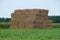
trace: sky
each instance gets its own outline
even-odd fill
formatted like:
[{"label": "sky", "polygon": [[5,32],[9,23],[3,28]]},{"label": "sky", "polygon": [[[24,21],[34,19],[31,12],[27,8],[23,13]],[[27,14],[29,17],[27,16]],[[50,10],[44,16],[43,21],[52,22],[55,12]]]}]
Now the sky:
[{"label": "sky", "polygon": [[48,16],[49,15],[50,16],[54,15],[52,16],[56,15],[55,16],[57,15],[58,17],[60,14],[60,0],[0,0],[0,17],[3,17],[7,18],[5,17],[11,18],[11,13],[15,12],[14,11],[14,10],[19,9],[32,9],[36,8],[41,9],[45,9],[49,10]]}]

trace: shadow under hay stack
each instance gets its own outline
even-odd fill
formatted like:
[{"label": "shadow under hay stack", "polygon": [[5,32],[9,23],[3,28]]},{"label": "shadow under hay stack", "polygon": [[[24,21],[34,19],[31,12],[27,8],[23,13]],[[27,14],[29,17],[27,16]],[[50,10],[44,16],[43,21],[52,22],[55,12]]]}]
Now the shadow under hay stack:
[{"label": "shadow under hay stack", "polygon": [[52,28],[52,21],[50,20],[48,20],[48,10],[42,9],[26,9],[22,10],[15,10],[15,12],[11,14],[10,27],[11,28],[15,29],[26,28],[30,29],[31,28]]}]

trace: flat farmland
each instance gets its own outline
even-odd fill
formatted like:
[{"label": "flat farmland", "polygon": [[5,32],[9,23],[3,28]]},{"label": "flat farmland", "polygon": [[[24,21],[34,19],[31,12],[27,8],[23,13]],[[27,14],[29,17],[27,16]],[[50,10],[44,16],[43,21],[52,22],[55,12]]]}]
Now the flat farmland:
[{"label": "flat farmland", "polygon": [[51,29],[0,29],[0,40],[60,40],[60,28],[53,28]]},{"label": "flat farmland", "polygon": [[[60,23],[53,23],[52,26],[53,24],[53,28],[49,29],[0,29],[0,40],[60,40]],[[1,24],[3,25],[4,24],[8,24],[10,23],[6,23],[2,22]]]}]

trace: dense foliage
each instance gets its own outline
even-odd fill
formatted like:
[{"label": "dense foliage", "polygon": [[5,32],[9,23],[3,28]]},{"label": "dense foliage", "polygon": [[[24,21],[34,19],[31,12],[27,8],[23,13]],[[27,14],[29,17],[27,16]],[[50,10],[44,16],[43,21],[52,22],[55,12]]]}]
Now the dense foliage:
[{"label": "dense foliage", "polygon": [[6,18],[2,17],[4,18],[0,18],[0,22],[9,22],[10,19],[11,21],[11,18]]},{"label": "dense foliage", "polygon": [[60,16],[48,16],[48,19],[53,21],[53,23],[60,23]]},{"label": "dense foliage", "polygon": [[9,22],[0,22],[0,29],[8,29],[10,27]]}]

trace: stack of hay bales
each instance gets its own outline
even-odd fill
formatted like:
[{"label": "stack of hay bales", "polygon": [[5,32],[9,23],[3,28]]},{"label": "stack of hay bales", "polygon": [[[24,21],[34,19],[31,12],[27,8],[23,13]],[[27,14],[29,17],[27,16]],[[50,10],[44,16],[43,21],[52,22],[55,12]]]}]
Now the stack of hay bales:
[{"label": "stack of hay bales", "polygon": [[15,29],[16,27],[16,29],[23,28],[52,28],[52,21],[50,20],[48,20],[48,10],[42,9],[25,9],[23,10],[15,10],[15,12],[11,14],[10,27]]}]

